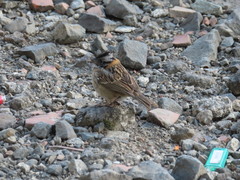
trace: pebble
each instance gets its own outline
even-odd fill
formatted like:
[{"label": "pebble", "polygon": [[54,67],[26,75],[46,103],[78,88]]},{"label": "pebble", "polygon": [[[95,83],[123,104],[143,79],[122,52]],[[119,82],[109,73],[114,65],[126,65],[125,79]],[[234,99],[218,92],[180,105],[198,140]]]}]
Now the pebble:
[{"label": "pebble", "polygon": [[77,137],[76,133],[75,133],[73,128],[67,121],[63,120],[60,120],[62,121],[58,121],[55,125],[56,131],[56,136],[57,136],[63,139],[70,139],[75,138]]},{"label": "pebble", "polygon": [[34,135],[39,138],[46,138],[50,133],[52,126],[49,124],[42,122],[38,122],[40,123],[36,123],[33,127],[31,131],[33,135]]},{"label": "pebble", "polygon": [[240,147],[240,143],[238,139],[234,138],[233,138],[228,142],[227,147],[228,149],[233,151],[237,151]]},{"label": "pebble", "polygon": [[57,165],[53,164],[54,165],[49,165],[47,168],[47,173],[51,174],[52,175],[58,176],[62,174],[62,166],[61,165]]},{"label": "pebble", "polygon": [[136,28],[135,27],[125,26],[121,26],[117,27],[114,31],[120,33],[129,33],[135,30]]},{"label": "pebble", "polygon": [[88,168],[84,162],[82,160],[78,159],[74,159],[72,160],[71,160],[68,169],[69,167],[69,171],[73,174],[77,174],[76,173],[80,175],[83,175],[88,169]]}]

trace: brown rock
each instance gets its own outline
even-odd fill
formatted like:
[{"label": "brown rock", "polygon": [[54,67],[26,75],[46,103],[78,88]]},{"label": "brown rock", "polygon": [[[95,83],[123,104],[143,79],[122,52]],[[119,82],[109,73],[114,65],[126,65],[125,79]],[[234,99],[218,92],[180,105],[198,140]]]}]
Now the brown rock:
[{"label": "brown rock", "polygon": [[52,0],[29,0],[29,4],[30,8],[36,11],[38,11],[42,12],[54,9],[54,5]]},{"label": "brown rock", "polygon": [[66,3],[62,2],[55,5],[55,11],[60,14],[66,14],[66,12],[69,7],[70,6]]},{"label": "brown rock", "polygon": [[35,124],[39,122],[43,122],[51,125],[54,125],[57,121],[58,120],[61,118],[62,111],[59,111],[55,112],[51,112],[43,115],[39,115],[31,117],[25,120],[25,126],[27,127],[31,127]]},{"label": "brown rock", "polygon": [[180,114],[164,109],[156,108],[158,109],[154,109],[150,111],[149,110],[149,115],[148,120],[159,125],[166,127],[168,127],[174,124],[178,119],[180,115]]},{"label": "brown rock", "polygon": [[207,25],[207,26],[210,25],[210,21],[208,17],[204,17],[203,20],[202,24]]},{"label": "brown rock", "polygon": [[186,47],[187,46],[191,44],[191,40],[189,35],[188,34],[185,34],[181,35],[176,35],[174,38],[173,42],[172,42],[174,46]]},{"label": "brown rock", "polygon": [[92,14],[98,15],[100,17],[106,17],[106,16],[101,6],[94,6],[96,7],[92,7],[87,10],[87,13]]},{"label": "brown rock", "polygon": [[96,4],[92,1],[86,1],[85,4],[86,8],[88,9],[88,8],[96,6]]}]

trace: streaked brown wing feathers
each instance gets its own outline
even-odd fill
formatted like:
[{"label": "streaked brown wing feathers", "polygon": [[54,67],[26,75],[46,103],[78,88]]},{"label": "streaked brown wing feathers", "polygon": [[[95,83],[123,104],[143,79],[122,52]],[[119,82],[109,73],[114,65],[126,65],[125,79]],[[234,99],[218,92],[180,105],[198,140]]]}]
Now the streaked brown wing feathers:
[{"label": "streaked brown wing feathers", "polygon": [[134,78],[130,76],[130,75],[125,68],[121,65],[119,66],[121,67],[115,68],[117,67],[109,69],[108,70],[102,69],[98,72],[98,77],[100,85],[101,84],[107,88],[109,88],[124,95],[128,95],[132,96],[134,92],[139,90],[139,87],[136,82]]}]

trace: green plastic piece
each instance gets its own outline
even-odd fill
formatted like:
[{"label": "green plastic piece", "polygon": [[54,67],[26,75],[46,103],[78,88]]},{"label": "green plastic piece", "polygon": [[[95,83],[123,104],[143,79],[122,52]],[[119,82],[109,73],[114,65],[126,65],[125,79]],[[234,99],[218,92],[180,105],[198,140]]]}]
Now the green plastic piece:
[{"label": "green plastic piece", "polygon": [[229,153],[227,149],[225,148],[216,148],[212,149],[212,150],[206,163],[205,162],[205,167],[210,170],[213,171],[214,171],[218,168],[222,168],[224,167]]}]

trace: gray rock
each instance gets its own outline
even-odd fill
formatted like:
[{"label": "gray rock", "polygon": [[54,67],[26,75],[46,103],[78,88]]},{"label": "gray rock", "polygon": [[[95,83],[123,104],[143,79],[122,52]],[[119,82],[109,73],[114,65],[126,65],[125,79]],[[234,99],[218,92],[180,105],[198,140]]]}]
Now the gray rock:
[{"label": "gray rock", "polygon": [[227,37],[223,38],[223,39],[221,43],[221,46],[224,47],[230,47],[234,44],[234,40],[233,37]]},{"label": "gray rock", "polygon": [[240,34],[240,7],[239,7],[235,9],[234,10],[223,23],[216,25],[216,29],[219,31],[220,35],[227,36],[232,36],[233,38],[237,38]]},{"label": "gray rock", "polygon": [[212,30],[211,32],[205,35],[194,42],[193,44],[183,51],[182,56],[186,56],[189,60],[191,60],[194,65],[202,67],[210,67],[210,63],[211,61],[215,61],[217,57],[218,47],[221,40],[220,36],[217,30]]},{"label": "gray rock", "polygon": [[97,35],[97,36],[93,42],[91,46],[91,50],[95,55],[96,56],[100,55],[107,51],[108,51],[108,49],[106,45],[104,43],[101,37],[102,36]]},{"label": "gray rock", "polygon": [[61,175],[63,170],[61,165],[55,164],[51,164],[53,165],[49,165],[47,169],[47,173],[51,174],[52,175],[58,176]]},{"label": "gray rock", "polygon": [[81,175],[80,180],[131,180],[133,179],[129,176],[124,174],[121,174],[110,169],[104,169],[102,170],[96,170],[92,171],[87,175],[82,176]]},{"label": "gray rock", "polygon": [[107,4],[106,9],[106,14],[109,15],[122,19],[126,16],[129,15],[141,14],[144,12],[137,6],[132,4],[125,0],[111,0],[109,4]]},{"label": "gray rock", "polygon": [[16,32],[17,31],[22,32],[27,28],[28,22],[27,18],[21,17],[19,17],[17,18],[9,23],[10,24],[5,25],[4,28],[8,31],[12,33]]},{"label": "gray rock", "polygon": [[202,13],[206,14],[221,15],[223,13],[222,8],[221,6],[207,1],[205,0],[196,0],[195,3],[191,4],[191,7],[195,10]]},{"label": "gray rock", "polygon": [[121,60],[122,63],[125,67],[138,70],[143,68],[146,66],[147,58],[148,48],[146,44],[138,41],[125,39],[124,41],[123,41],[119,44],[117,57]]},{"label": "gray rock", "polygon": [[135,114],[132,108],[122,107],[106,107],[102,106],[104,107],[91,107],[81,108],[78,113],[76,117],[76,125],[79,126],[93,126],[101,122],[104,122],[106,128],[110,129],[111,130],[121,130],[125,127],[130,123],[135,122]]},{"label": "gray rock", "polygon": [[235,159],[240,159],[240,152],[238,151],[234,152],[236,151],[229,151],[229,154]]},{"label": "gray rock", "polygon": [[34,98],[33,94],[29,94],[32,92],[25,92],[16,96],[10,101],[9,102],[10,108],[14,109],[15,110],[20,110],[28,107],[32,105],[35,101],[35,96]]},{"label": "gray rock", "polygon": [[124,25],[136,27],[139,26],[138,23],[138,21],[136,15],[126,15],[128,16],[124,16],[123,23]]},{"label": "gray rock", "polygon": [[115,143],[115,140],[112,138],[111,138],[105,137],[107,138],[102,138],[101,141],[101,145],[100,143],[101,148],[107,149],[111,149]]},{"label": "gray rock", "polygon": [[225,93],[227,94],[222,94],[219,96],[223,97],[227,97],[232,101],[236,100],[236,96],[235,96],[231,93]]},{"label": "gray rock", "polygon": [[212,123],[213,115],[212,111],[207,109],[205,110],[204,110],[200,112],[196,115],[196,118],[201,124],[206,125],[210,125]]},{"label": "gray rock", "polygon": [[72,159],[70,162],[70,163],[68,167],[69,171],[73,174],[77,174],[76,173],[80,175],[82,175],[89,170],[88,169],[88,168],[84,162],[80,159]]},{"label": "gray rock", "polygon": [[67,113],[63,115],[62,118],[64,120],[71,124],[73,124],[75,121],[74,120],[76,116],[76,115],[69,113]]},{"label": "gray rock", "polygon": [[160,56],[149,56],[147,59],[147,64],[151,64],[149,65],[154,64],[162,61],[162,60]]},{"label": "gray rock", "polygon": [[185,7],[182,5],[184,5],[182,1],[183,0],[170,0],[169,2],[174,6],[178,6]]},{"label": "gray rock", "polygon": [[46,138],[50,133],[52,126],[49,124],[42,122],[38,122],[40,123],[36,123],[33,127],[31,131],[33,135],[34,135],[39,138]]},{"label": "gray rock", "polygon": [[194,115],[197,115],[198,113],[203,111],[208,110],[212,111],[213,117],[213,119],[222,118],[226,116],[231,112],[232,112],[232,103],[230,99],[228,97],[214,96],[215,97],[201,99],[201,100],[194,101],[194,103],[192,109]]},{"label": "gray rock", "polygon": [[140,165],[135,166],[131,169],[128,171],[127,175],[131,176],[134,179],[142,179],[147,180],[149,179],[154,180],[158,180],[162,179],[167,180],[174,180],[174,178],[170,175],[168,171],[161,166],[161,165],[156,163],[152,161],[144,161],[139,164]]},{"label": "gray rock", "polygon": [[240,134],[240,121],[234,123],[233,124],[230,129],[231,129],[231,132],[234,133]]},{"label": "gray rock", "polygon": [[174,180],[198,180],[200,176],[201,176],[207,173],[207,172],[202,163],[197,159],[187,155],[183,155],[179,157],[178,156],[176,163],[176,164],[172,172],[172,176],[176,179]]},{"label": "gray rock", "polygon": [[59,121],[55,124],[56,128],[55,126],[56,130],[56,136],[61,137],[63,139],[69,139],[76,138],[77,136],[73,129],[73,128],[67,121],[63,120]]},{"label": "gray rock", "polygon": [[0,130],[2,130],[10,127],[16,123],[16,119],[15,116],[12,115],[8,113],[0,113]]},{"label": "gray rock", "polygon": [[163,97],[159,99],[158,102],[159,108],[161,108],[169,110],[173,112],[175,112],[179,114],[182,114],[182,110],[183,110],[181,106],[175,101],[172,99],[165,97]]},{"label": "gray rock", "polygon": [[200,25],[203,19],[202,15],[200,14],[202,13],[197,12],[196,13],[192,13],[187,16],[187,17],[180,25],[184,30],[185,32],[190,31],[200,31]]},{"label": "gray rock", "polygon": [[222,121],[218,121],[216,124],[216,127],[221,130],[228,129],[232,126],[232,122],[229,120],[220,120]]},{"label": "gray rock", "polygon": [[80,134],[80,135],[83,141],[92,141],[99,138],[99,134],[97,133],[83,132],[81,133]]},{"label": "gray rock", "polygon": [[43,43],[45,44],[41,44],[29,46],[23,48],[18,51],[17,53],[21,55],[24,55],[34,60],[35,60],[36,63],[38,63],[42,60],[47,56],[51,56],[55,55],[58,51],[56,45],[53,43]]},{"label": "gray rock", "polygon": [[232,91],[233,94],[237,96],[240,95],[240,87],[239,89],[240,85],[240,73],[235,73],[237,74],[232,75],[227,83],[228,88]]},{"label": "gray rock", "polygon": [[7,93],[10,93],[14,95],[19,94],[28,89],[26,88],[29,88],[29,83],[25,83],[23,84],[15,82],[6,82],[3,84],[4,88],[9,92]]},{"label": "gray rock", "polygon": [[66,23],[59,21],[56,25],[53,31],[52,35],[54,40],[61,44],[65,44],[74,43],[80,41],[85,35],[86,31],[83,27],[78,24],[72,24]]},{"label": "gray rock", "polygon": [[186,73],[182,76],[182,78],[183,80],[188,81],[189,85],[200,86],[198,87],[207,88],[211,88],[214,84],[215,86],[216,82],[214,78],[210,76],[196,74],[192,72],[188,72]]},{"label": "gray rock", "polygon": [[89,166],[89,169],[90,171],[103,169],[103,165],[101,164],[93,164]]},{"label": "gray rock", "polygon": [[204,145],[200,143],[196,142],[196,144],[195,142],[193,146],[196,151],[205,152],[207,151],[205,150],[209,149]]},{"label": "gray rock", "polygon": [[84,141],[82,139],[78,138],[73,138],[66,141],[66,142],[68,145],[80,148],[81,147],[84,145]]},{"label": "gray rock", "polygon": [[235,57],[240,57],[240,47],[234,47],[232,51]]},{"label": "gray rock", "polygon": [[173,140],[179,143],[181,140],[188,139],[192,138],[195,133],[194,129],[190,129],[185,127],[181,127],[175,126],[175,132],[172,134],[171,135],[172,140]]},{"label": "gray rock", "polygon": [[191,139],[185,139],[181,141],[181,149],[187,151],[192,150],[194,145],[196,142]]},{"label": "gray rock", "polygon": [[16,149],[13,154],[13,158],[16,160],[18,160],[21,159],[19,160],[26,158],[29,154],[30,153],[28,149],[29,148],[23,147],[19,147],[21,148]]},{"label": "gray rock", "polygon": [[83,27],[88,31],[90,32],[101,33],[112,31],[117,27],[117,24],[115,22],[108,19],[102,18],[96,15],[92,14],[83,13],[80,17],[79,20],[79,24]]},{"label": "gray rock", "polygon": [[93,129],[93,131],[98,132],[102,132],[105,128],[105,124],[103,122],[99,122],[101,123],[96,124]]},{"label": "gray rock", "polygon": [[[36,69],[34,68],[28,72],[26,76],[27,79],[34,80],[47,80],[52,81],[53,84],[55,84],[55,82],[59,79],[60,75],[58,71],[56,70],[39,69]],[[52,102],[48,102],[49,105],[47,106],[51,106]]]},{"label": "gray rock", "polygon": [[178,72],[186,72],[190,70],[190,69],[187,64],[182,61],[178,60],[176,61],[169,61],[163,64],[163,69],[169,74],[174,74]]},{"label": "gray rock", "polygon": [[83,0],[73,0],[70,5],[71,9],[75,10],[78,9],[83,8],[84,9],[85,8],[85,4]]}]

